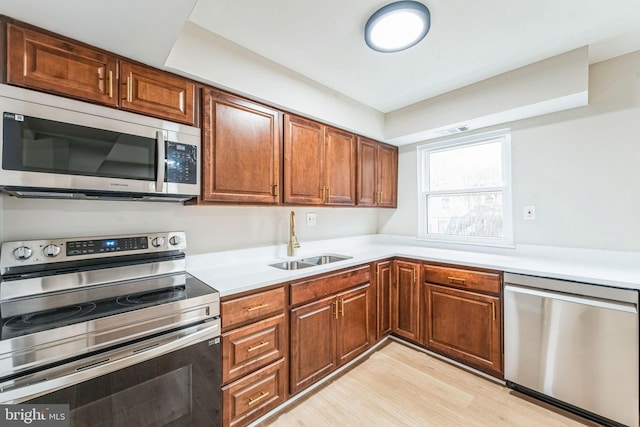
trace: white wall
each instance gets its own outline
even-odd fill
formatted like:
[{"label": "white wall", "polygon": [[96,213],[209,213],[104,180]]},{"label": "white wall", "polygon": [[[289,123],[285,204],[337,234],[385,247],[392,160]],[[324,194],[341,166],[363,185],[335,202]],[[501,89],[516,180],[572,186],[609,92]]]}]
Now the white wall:
[{"label": "white wall", "polygon": [[289,112],[298,113],[376,139],[382,139],[384,135],[384,114],[315,82],[287,68],[206,30],[188,21],[175,43],[165,64],[168,68],[176,70],[181,74],[187,73],[197,80],[255,99],[260,100]]},{"label": "white wall", "polygon": [[417,103],[386,114],[385,119],[385,138],[390,142],[404,145],[439,137],[440,131],[456,127],[465,126],[471,129],[483,128],[508,121],[513,121],[587,105],[588,99],[588,47],[583,47],[482,81]]},{"label": "white wall", "polygon": [[[513,197],[515,240],[517,244],[532,244],[617,250],[640,251],[640,179],[637,174],[640,167],[640,51],[635,53],[592,65],[589,74],[589,106],[507,124],[496,128],[511,127],[512,133]],[[417,213],[416,144],[401,148],[399,158],[399,208],[395,211],[379,212],[379,233],[417,236]],[[537,221],[523,221],[522,216],[523,205],[536,205]]]},{"label": "white wall", "polygon": [[[184,206],[180,204],[167,203],[20,199],[3,195],[0,203],[3,207],[0,234],[5,241],[13,240],[119,234],[179,230],[186,230],[190,254],[194,254],[267,245],[287,244],[289,212],[293,209],[296,213],[297,234],[302,245],[308,241],[376,233],[377,223],[377,209],[335,208],[201,206]],[[317,226],[308,228],[305,224],[305,212],[315,212],[317,216]]]}]

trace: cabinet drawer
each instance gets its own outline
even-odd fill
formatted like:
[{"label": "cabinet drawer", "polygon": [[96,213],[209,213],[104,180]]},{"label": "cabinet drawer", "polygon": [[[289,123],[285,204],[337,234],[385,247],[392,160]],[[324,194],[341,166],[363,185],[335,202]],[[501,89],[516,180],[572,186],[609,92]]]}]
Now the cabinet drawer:
[{"label": "cabinet drawer", "polygon": [[285,304],[284,292],[284,288],[279,288],[229,300],[221,302],[221,315],[222,329],[224,330],[243,323],[249,321],[280,313],[283,312]]},{"label": "cabinet drawer", "polygon": [[292,284],[290,288],[290,299],[291,305],[295,305],[319,299],[329,295],[338,293],[353,287],[366,283],[370,281],[370,266],[361,267],[341,273],[333,274],[310,280]]},{"label": "cabinet drawer", "polygon": [[223,426],[244,426],[263,415],[284,401],[286,380],[284,360],[281,360],[223,388]]},{"label": "cabinet drawer", "polygon": [[453,286],[461,288],[496,294],[500,294],[502,279],[501,273],[495,272],[486,272],[459,268],[425,265],[423,271],[424,275],[423,278],[424,282]]},{"label": "cabinet drawer", "polygon": [[285,315],[281,314],[232,331],[222,335],[222,379],[225,384],[285,356],[286,344]]}]

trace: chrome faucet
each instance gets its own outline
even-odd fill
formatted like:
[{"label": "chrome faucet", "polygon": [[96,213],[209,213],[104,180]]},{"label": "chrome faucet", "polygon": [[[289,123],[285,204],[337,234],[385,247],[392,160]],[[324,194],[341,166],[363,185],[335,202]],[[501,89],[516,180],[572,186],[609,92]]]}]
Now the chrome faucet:
[{"label": "chrome faucet", "polygon": [[295,256],[295,248],[300,248],[300,244],[296,235],[295,228],[295,215],[294,211],[291,211],[290,216],[289,238],[287,250],[287,256]]}]

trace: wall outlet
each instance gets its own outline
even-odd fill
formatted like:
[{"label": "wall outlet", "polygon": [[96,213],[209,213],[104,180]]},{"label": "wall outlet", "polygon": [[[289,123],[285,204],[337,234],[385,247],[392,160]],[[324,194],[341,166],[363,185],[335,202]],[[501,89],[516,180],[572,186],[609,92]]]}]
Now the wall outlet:
[{"label": "wall outlet", "polygon": [[526,220],[535,220],[536,216],[535,205],[526,205],[528,206],[524,206],[523,213],[523,219]]},{"label": "wall outlet", "polygon": [[307,213],[306,216],[306,225],[309,226],[315,226],[317,223],[317,218],[316,213]]}]

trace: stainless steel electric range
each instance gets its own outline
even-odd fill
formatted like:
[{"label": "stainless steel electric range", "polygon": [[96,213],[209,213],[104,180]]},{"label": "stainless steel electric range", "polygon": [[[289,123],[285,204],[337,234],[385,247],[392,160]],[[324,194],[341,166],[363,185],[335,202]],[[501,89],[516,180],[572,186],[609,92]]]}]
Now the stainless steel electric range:
[{"label": "stainless steel electric range", "polygon": [[220,424],[220,313],[218,292],[186,273],[186,237],[183,231],[127,235],[29,241],[3,242],[0,256],[0,312],[2,324],[0,346],[0,403],[69,404],[70,426],[215,426]]}]

